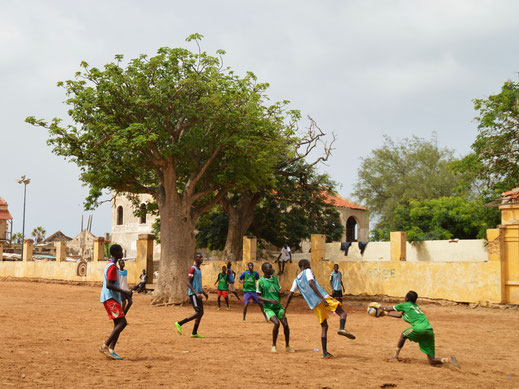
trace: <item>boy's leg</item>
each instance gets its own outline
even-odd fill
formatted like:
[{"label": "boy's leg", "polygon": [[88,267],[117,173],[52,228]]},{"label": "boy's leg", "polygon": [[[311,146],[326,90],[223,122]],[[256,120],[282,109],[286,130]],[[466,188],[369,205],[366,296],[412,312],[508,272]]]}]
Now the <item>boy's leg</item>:
[{"label": "boy's leg", "polygon": [[345,329],[345,326],[347,317],[347,313],[343,310],[341,306],[338,306],[335,311],[339,316],[340,318],[340,327],[337,333],[340,335],[345,336],[350,339],[355,339],[356,337],[351,333]]},{"label": "boy's leg", "polygon": [[272,352],[276,352],[276,344],[279,331],[280,322],[278,318],[275,315],[270,318],[274,325],[272,334]]},{"label": "boy's leg", "polygon": [[327,320],[324,320],[321,324],[322,329],[321,338],[322,348],[323,354],[323,358],[331,358],[334,356],[327,352],[327,337],[328,325]]},{"label": "boy's leg", "polygon": [[221,309],[221,298],[219,295],[217,299],[218,305],[218,309]]},{"label": "boy's leg", "polygon": [[125,317],[119,317],[121,318],[117,318],[113,319],[114,323],[114,327],[112,332],[110,336],[108,338],[105,343],[109,348],[109,349],[113,351],[114,350],[119,336],[123,329],[126,327],[127,323]]},{"label": "boy's leg", "polygon": [[290,330],[288,324],[287,318],[285,316],[282,320],[281,318],[281,324],[283,325],[285,338],[286,347],[287,351],[291,352],[291,349],[289,344],[290,340]]},{"label": "boy's leg", "polygon": [[392,358],[398,360],[399,358],[399,354],[404,345],[404,344],[407,339],[407,337],[403,334],[401,334],[401,336],[399,340],[394,354]]},{"label": "boy's leg", "polygon": [[197,320],[199,324],[201,317],[202,315],[203,317],[203,303],[201,299],[196,298],[196,296],[190,294],[189,298],[192,304],[195,311],[196,312],[192,315],[180,321],[174,323],[180,335],[182,335],[182,333],[181,326],[193,320]]},{"label": "boy's leg", "polygon": [[278,261],[278,266],[279,270],[278,274],[280,275],[282,274],[281,265],[282,267],[281,262],[283,261],[279,260]]},{"label": "boy's leg", "polygon": [[245,321],[247,310],[249,303],[250,302],[248,302],[244,304],[243,315],[243,322],[245,322]]},{"label": "boy's leg", "polygon": [[132,305],[133,302],[131,298],[130,298],[126,300],[126,307],[123,306],[123,310],[125,315],[126,315]]},{"label": "boy's leg", "polygon": [[228,297],[224,297],[226,304],[227,309],[228,311],[230,307],[229,304],[229,299]]},{"label": "boy's leg", "polygon": [[258,303],[260,307],[260,309],[266,321],[268,322],[268,318],[265,312],[263,304],[260,300]]}]

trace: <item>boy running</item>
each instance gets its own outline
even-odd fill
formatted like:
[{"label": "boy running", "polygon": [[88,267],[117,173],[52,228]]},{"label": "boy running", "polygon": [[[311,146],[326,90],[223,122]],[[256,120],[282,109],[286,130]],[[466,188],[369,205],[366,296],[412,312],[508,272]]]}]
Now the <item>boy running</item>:
[{"label": "boy running", "polygon": [[342,274],[339,270],[339,268],[338,264],[334,264],[334,269],[331,273],[330,278],[330,285],[332,289],[332,297],[336,299],[341,303],[342,303],[343,297],[343,293],[345,290],[344,286],[342,282]]},{"label": "boy running", "polygon": [[258,298],[256,290],[256,283],[259,278],[259,274],[253,270],[254,266],[252,262],[248,262],[248,269],[241,274],[239,278],[240,282],[243,283],[244,301],[243,320],[241,321],[245,322],[246,315],[248,306],[251,300],[254,303],[259,304],[261,310],[266,320],[268,321],[267,317],[264,310],[263,305]]},{"label": "boy running", "polygon": [[274,271],[272,265],[267,262],[262,265],[262,269],[264,276],[260,278],[257,284],[257,292],[259,300],[263,301],[266,315],[274,325],[273,330],[272,347],[271,352],[277,352],[276,343],[279,331],[280,322],[283,325],[286,345],[286,351],[292,353],[296,351],[289,346],[290,332],[286,316],[280,301],[280,286],[277,278],[273,275]]},{"label": "boy running", "polygon": [[124,312],[121,306],[121,294],[125,294],[131,298],[132,291],[120,288],[120,276],[115,262],[123,257],[123,251],[120,245],[115,244],[110,247],[111,257],[104,270],[104,277],[100,300],[103,304],[108,314],[109,319],[113,320],[114,326],[113,330],[107,340],[103,343],[99,349],[108,359],[119,360],[123,359],[114,350],[120,334],[127,325]]},{"label": "boy running", "polygon": [[219,285],[217,287],[218,311],[221,310],[221,297],[223,296],[225,300],[227,308],[227,310],[230,310],[229,304],[228,293],[228,277],[227,270],[226,266],[222,266],[222,271],[218,275],[218,277],[216,281],[215,280],[215,285]]},{"label": "boy running", "polygon": [[409,291],[405,297],[405,302],[392,307],[388,306],[382,306],[377,303],[370,304],[381,309],[389,316],[397,318],[401,318],[412,326],[402,332],[393,357],[393,359],[399,360],[399,354],[407,339],[418,343],[421,351],[427,355],[428,361],[431,365],[436,365],[449,363],[458,368],[461,367],[453,354],[450,358],[435,358],[435,338],[433,329],[427,318],[416,303],[418,297],[417,293],[413,291]]},{"label": "boy running", "polygon": [[195,320],[195,323],[190,338],[201,338],[205,337],[197,333],[198,328],[202,317],[204,313],[202,295],[208,299],[208,294],[202,289],[202,279],[200,267],[203,262],[203,256],[199,253],[195,253],[195,265],[192,266],[188,274],[187,287],[188,285],[188,295],[195,312],[196,313],[180,321],[175,322],[175,326],[180,335],[182,335],[182,325],[190,321]]},{"label": "boy running", "polygon": [[236,291],[235,287],[235,283],[236,273],[231,268],[232,264],[231,261],[228,261],[227,264],[228,285],[228,291],[233,293],[236,297],[238,302],[239,300],[240,302],[240,298]]},{"label": "boy running", "polygon": [[[129,290],[127,280],[127,276],[128,272],[125,268],[125,262],[123,259],[119,259],[118,262],[119,266],[120,284],[121,289],[125,290]],[[123,293],[121,295],[121,305],[125,315],[126,316],[132,304],[132,298]]]},{"label": "boy running", "polygon": [[309,261],[305,259],[301,259],[298,264],[301,271],[294,280],[292,287],[285,306],[285,313],[290,302],[295,292],[299,290],[310,308],[314,311],[322,327],[321,340],[322,344],[323,358],[333,358],[333,355],[327,352],[328,311],[335,311],[340,317],[340,328],[337,333],[350,339],[355,339],[354,335],[345,329],[347,314],[341,307],[342,304],[329,296],[327,292],[318,284],[311,270]]}]

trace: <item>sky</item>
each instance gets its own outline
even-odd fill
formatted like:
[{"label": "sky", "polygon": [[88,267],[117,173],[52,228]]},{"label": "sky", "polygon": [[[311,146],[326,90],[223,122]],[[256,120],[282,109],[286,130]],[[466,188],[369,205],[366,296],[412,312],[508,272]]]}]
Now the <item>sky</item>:
[{"label": "sky", "polygon": [[269,95],[273,101],[291,100],[290,107],[312,117],[324,132],[336,135],[333,154],[322,169],[339,183],[341,195],[351,198],[361,160],[383,144],[383,135],[398,139],[417,136],[429,139],[436,132],[439,146],[453,149],[459,157],[468,153],[477,133],[472,100],[497,93],[504,82],[517,79],[519,67],[519,25],[516,19],[519,12],[519,2],[494,0],[420,1],[363,0],[291,1],[200,0],[196,2],[176,1],[30,1],[0,0],[0,166],[0,196],[7,201],[14,220],[14,233],[22,230],[23,186],[16,182],[23,174],[32,180],[27,187],[26,236],[37,226],[44,226],[48,235],[58,230],[74,238],[80,231],[82,215],[93,215],[92,233],[100,235],[111,231],[111,207],[108,202],[92,212],[83,210],[83,202],[89,190],[79,181],[79,168],[52,153],[45,130],[25,123],[24,119],[30,115],[45,119],[68,116],[64,92],[55,85],[60,80],[72,79],[82,60],[99,68],[121,53],[128,59],[144,54],[152,55],[162,46],[196,49],[196,45],[184,41],[187,36],[196,32],[204,35],[201,47],[211,55],[218,49],[226,50],[225,63],[239,73],[253,71],[260,81],[270,83]]}]

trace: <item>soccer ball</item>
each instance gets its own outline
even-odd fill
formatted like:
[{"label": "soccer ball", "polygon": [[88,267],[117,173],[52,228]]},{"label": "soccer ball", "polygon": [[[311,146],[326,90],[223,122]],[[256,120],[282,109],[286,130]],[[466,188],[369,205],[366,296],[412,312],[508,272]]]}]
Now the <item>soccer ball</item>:
[{"label": "soccer ball", "polygon": [[368,315],[372,316],[377,318],[381,316],[383,311],[382,310],[382,309],[372,306],[369,306],[367,310]]}]

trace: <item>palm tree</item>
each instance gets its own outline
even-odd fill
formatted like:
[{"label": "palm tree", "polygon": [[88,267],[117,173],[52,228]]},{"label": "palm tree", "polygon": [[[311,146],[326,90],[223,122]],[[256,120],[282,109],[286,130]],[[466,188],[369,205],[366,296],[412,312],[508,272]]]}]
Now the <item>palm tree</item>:
[{"label": "palm tree", "polygon": [[19,232],[12,234],[12,243],[19,244],[21,243],[22,239],[22,234]]},{"label": "palm tree", "polygon": [[34,228],[34,230],[32,231],[32,235],[35,239],[37,244],[38,243],[41,243],[45,237],[46,233],[46,230],[42,227],[41,226]]}]

